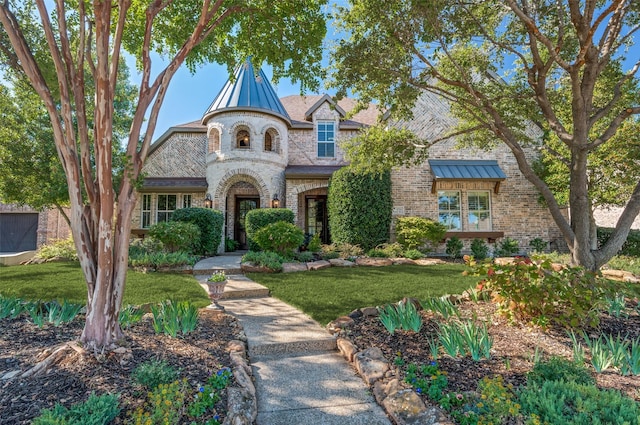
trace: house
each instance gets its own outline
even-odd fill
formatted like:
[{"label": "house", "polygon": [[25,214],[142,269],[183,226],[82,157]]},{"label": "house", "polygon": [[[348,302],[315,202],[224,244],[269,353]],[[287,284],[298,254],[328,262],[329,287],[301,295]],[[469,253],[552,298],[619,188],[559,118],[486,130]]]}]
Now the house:
[{"label": "house", "polygon": [[[239,242],[241,247],[247,247],[243,220],[247,212],[255,208],[286,207],[294,212],[296,224],[306,233],[319,235],[323,242],[330,242],[326,203],[329,180],[333,172],[347,164],[337,141],[354,136],[363,127],[375,124],[379,111],[373,106],[350,117],[346,115],[356,105],[353,99],[344,99],[336,103],[328,95],[290,96],[279,98],[262,70],[256,72],[249,61],[236,69],[234,77],[226,83],[201,119],[169,128],[151,147],[144,169],[145,177],[132,222],[133,234],[142,235],[153,223],[168,220],[175,209],[183,207],[210,207],[222,211],[225,218],[224,235]],[[430,151],[430,158],[420,167],[394,169],[392,173],[393,216],[420,216],[438,219],[449,227],[449,236],[458,236],[468,244],[476,236],[492,243],[503,237],[517,238],[522,248],[528,247],[529,240],[538,237],[550,242],[560,240],[560,234],[548,211],[538,203],[538,192],[520,173],[510,152],[505,148],[483,151],[457,150],[453,141],[436,144]],[[446,102],[431,95],[425,95],[417,103],[413,121],[400,123],[422,136],[432,137],[444,133],[454,122]]]}]

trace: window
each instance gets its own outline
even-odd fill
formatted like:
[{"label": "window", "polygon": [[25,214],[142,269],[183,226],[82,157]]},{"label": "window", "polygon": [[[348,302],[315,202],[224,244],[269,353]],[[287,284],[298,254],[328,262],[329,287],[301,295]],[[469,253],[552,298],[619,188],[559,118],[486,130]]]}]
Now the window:
[{"label": "window", "polygon": [[318,149],[318,157],[335,157],[335,122],[331,121],[318,121],[317,125]]},{"label": "window", "polygon": [[448,230],[462,230],[461,211],[460,192],[456,191],[440,191],[438,194],[438,210],[439,222],[445,225]]},{"label": "window", "polygon": [[157,218],[156,222],[165,222],[170,220],[172,214],[175,210],[177,206],[177,195],[169,195],[166,194],[162,195],[158,195],[157,202]]},{"label": "window", "polygon": [[264,143],[264,150],[267,151],[272,151],[273,149],[273,142],[271,133],[268,130],[265,134]]},{"label": "window", "polygon": [[250,147],[250,138],[249,131],[245,130],[246,129],[242,129],[237,132],[236,137],[236,147],[238,148],[245,149],[249,149]]},{"label": "window", "polygon": [[183,196],[183,204],[182,208],[190,208],[191,206],[191,200],[192,198],[190,194],[186,194],[184,195]]},{"label": "window", "polygon": [[208,153],[212,153],[215,152],[220,151],[220,134],[218,130],[216,129],[212,129],[209,134],[208,149]]},{"label": "window", "polygon": [[143,194],[142,198],[141,221],[141,228],[149,228],[151,224],[151,194]]},{"label": "window", "polygon": [[491,225],[490,202],[490,196],[488,191],[471,191],[467,193],[468,209],[468,222],[469,228],[466,230],[475,231],[490,231],[492,226]]}]

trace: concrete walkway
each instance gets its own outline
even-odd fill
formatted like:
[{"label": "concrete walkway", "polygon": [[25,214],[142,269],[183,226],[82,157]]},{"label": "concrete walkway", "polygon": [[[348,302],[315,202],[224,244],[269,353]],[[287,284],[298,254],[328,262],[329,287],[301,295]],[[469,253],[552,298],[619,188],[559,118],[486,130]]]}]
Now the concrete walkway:
[{"label": "concrete walkway", "polygon": [[194,268],[194,275],[203,285],[207,277],[216,270],[225,270],[229,280],[220,304],[225,307],[226,312],[238,318],[247,336],[248,352],[255,381],[258,408],[257,425],[296,425],[301,424],[352,425],[390,425],[390,420],[368,392],[368,387],[344,359],[337,353],[335,338],[307,315],[285,303],[269,296],[268,289],[239,274],[233,274],[240,270],[240,256],[226,255],[201,260]]}]

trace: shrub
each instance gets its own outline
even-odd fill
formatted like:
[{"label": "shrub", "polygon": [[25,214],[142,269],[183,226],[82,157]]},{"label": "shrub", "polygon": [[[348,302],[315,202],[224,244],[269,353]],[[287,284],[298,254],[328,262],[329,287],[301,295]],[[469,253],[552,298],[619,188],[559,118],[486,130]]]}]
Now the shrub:
[{"label": "shrub", "polygon": [[536,363],[531,371],[527,375],[527,383],[540,386],[547,381],[557,381],[574,382],[578,384],[587,385],[595,384],[595,380],[584,365],[559,357],[553,357],[547,361]]},{"label": "shrub", "polygon": [[225,238],[225,252],[232,252],[237,250],[239,243],[235,240],[229,238]]},{"label": "shrub", "polygon": [[177,371],[165,361],[155,359],[143,363],[134,370],[132,374],[132,378],[134,382],[145,387],[149,390],[153,390],[161,384],[168,384],[178,379],[179,375]]},{"label": "shrub", "polygon": [[488,257],[489,252],[489,248],[487,244],[482,239],[476,238],[472,240],[470,247],[473,257],[477,260],[481,261]]},{"label": "shrub", "polygon": [[189,222],[197,225],[200,230],[200,239],[195,253],[201,255],[207,255],[216,253],[222,241],[222,232],[224,220],[224,216],[220,211],[204,208],[182,208],[174,211],[171,217],[171,221],[178,221]]},{"label": "shrub", "polygon": [[75,404],[68,409],[58,402],[53,409],[47,409],[42,411],[40,416],[31,421],[33,425],[59,425],[64,424],[101,425],[105,425],[114,420],[120,411],[117,395],[105,394],[97,397],[93,392],[86,401]]},{"label": "shrub", "polygon": [[313,253],[320,252],[322,248],[322,246],[320,238],[318,234],[314,234],[310,239],[307,244],[307,250]]},{"label": "shrub", "polygon": [[152,225],[149,230],[149,235],[153,238],[160,241],[169,252],[175,252],[180,251],[189,253],[193,253],[197,250],[200,237],[200,229],[195,224],[186,222],[170,221],[172,222],[162,222]]},{"label": "shrub", "polygon": [[[629,233],[625,242],[618,253],[620,255],[635,257],[640,257],[640,230],[632,229]],[[598,248],[600,248],[608,241],[614,230],[613,228],[598,227],[597,232]]]},{"label": "shrub", "polygon": [[140,257],[146,254],[156,253],[165,251],[162,242],[152,237],[148,236],[143,239],[137,239],[132,242],[129,247],[129,257]]},{"label": "shrub", "polygon": [[362,255],[364,251],[360,246],[347,243],[336,243],[336,248],[339,253],[340,258],[348,259],[356,257]]},{"label": "shrub", "polygon": [[161,267],[172,267],[188,265],[192,266],[198,261],[199,257],[183,252],[168,253],[164,252],[130,255],[129,260],[129,265],[133,267],[145,267],[153,269],[157,269]]},{"label": "shrub", "polygon": [[398,217],[396,224],[396,233],[398,241],[405,249],[417,249],[429,244],[429,248],[433,249],[444,238],[447,230],[443,224],[427,218],[419,217]]},{"label": "shrub", "polygon": [[461,253],[463,246],[463,244],[460,239],[454,236],[447,240],[446,245],[446,254],[455,259],[461,257]]},{"label": "shrub", "polygon": [[539,253],[543,252],[547,249],[548,243],[540,238],[534,238],[529,242],[529,246],[531,247],[534,252],[539,252]]},{"label": "shrub", "polygon": [[423,253],[416,249],[409,249],[404,252],[404,257],[414,260],[419,259],[424,257]]},{"label": "shrub", "polygon": [[592,385],[582,385],[575,382],[553,381],[547,381],[539,385],[535,383],[529,384],[519,395],[522,413],[530,416],[535,415],[539,423],[572,425],[611,424],[636,424],[640,415],[640,407],[635,401],[623,396],[619,392],[612,390],[601,390]]},{"label": "shrub", "polygon": [[332,234],[332,238],[335,242],[359,245],[366,250],[388,241],[392,209],[391,186],[390,172],[379,175],[359,175],[352,172],[347,168],[342,168],[334,173],[329,183],[327,205],[329,217],[329,225]]},{"label": "shrub", "polygon": [[377,248],[373,248],[367,252],[367,256],[369,257],[376,258],[388,258],[389,256],[387,252],[381,249]]},{"label": "shrub", "polygon": [[404,251],[402,247],[399,243],[384,243],[375,248],[379,249],[386,254],[386,257],[393,258],[400,257],[403,255],[403,251]]},{"label": "shrub", "polygon": [[41,246],[36,253],[34,257],[45,260],[49,260],[56,258],[72,261],[78,261],[78,258],[76,250],[72,237],[64,239],[55,240],[48,244]]},{"label": "shrub", "polygon": [[248,212],[245,217],[245,227],[248,245],[251,251],[259,251],[260,247],[254,238],[257,231],[266,226],[278,222],[286,222],[294,225],[294,213],[290,210],[286,208],[267,208],[265,209],[255,209]]},{"label": "shrub", "polygon": [[314,259],[314,255],[312,252],[306,251],[302,251],[304,252],[299,252],[295,254],[295,260],[300,262],[304,262],[304,263],[313,261]]},{"label": "shrub", "polygon": [[265,251],[273,251],[285,257],[291,257],[295,249],[301,245],[304,239],[304,235],[302,230],[293,224],[281,221],[275,223],[269,224],[259,229],[253,236],[253,240]]},{"label": "shrub", "polygon": [[519,246],[518,241],[508,237],[505,237],[500,243],[498,248],[496,249],[495,254],[496,257],[509,257],[514,255],[519,252]]},{"label": "shrub", "polygon": [[242,258],[242,262],[250,262],[256,264],[257,266],[264,267],[277,272],[282,270],[282,263],[286,260],[278,254],[274,252],[264,252],[248,251]]}]

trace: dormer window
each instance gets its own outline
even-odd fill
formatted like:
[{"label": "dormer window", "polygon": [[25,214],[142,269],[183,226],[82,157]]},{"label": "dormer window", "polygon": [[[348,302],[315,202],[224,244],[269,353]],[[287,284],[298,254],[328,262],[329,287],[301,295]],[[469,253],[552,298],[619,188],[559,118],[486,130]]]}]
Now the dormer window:
[{"label": "dormer window", "polygon": [[318,157],[335,157],[335,121],[318,121],[317,126],[317,149]]},{"label": "dormer window", "polygon": [[244,129],[242,129],[237,132],[236,137],[236,147],[242,149],[250,149],[250,135],[248,131]]}]

